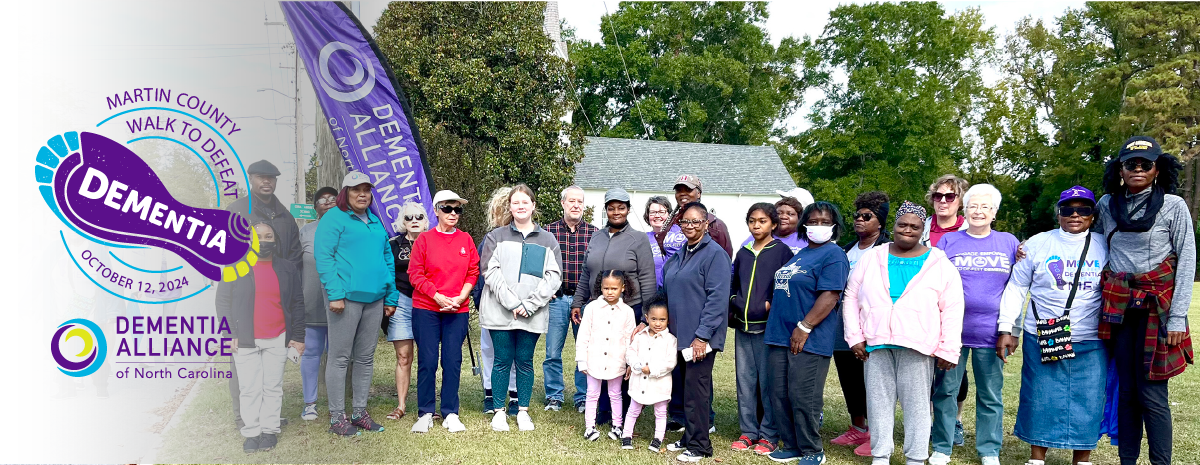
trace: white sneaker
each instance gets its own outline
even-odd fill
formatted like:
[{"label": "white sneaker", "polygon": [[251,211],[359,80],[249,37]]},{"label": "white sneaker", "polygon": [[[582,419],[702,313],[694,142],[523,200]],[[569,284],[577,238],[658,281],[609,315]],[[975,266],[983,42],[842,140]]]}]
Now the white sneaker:
[{"label": "white sneaker", "polygon": [[519,431],[532,431],[536,428],[527,410],[520,410],[516,417]]},{"label": "white sneaker", "polygon": [[1092,465],[1092,462],[1076,462],[1076,464],[1074,465]]},{"label": "white sneaker", "polygon": [[934,451],[930,456],[928,460],[929,465],[948,465],[950,462],[950,456],[946,454],[939,452]]},{"label": "white sneaker", "polygon": [[[1045,464],[1044,460],[1036,460],[1030,459],[1024,464],[1027,465],[1045,465]],[[1077,465],[1091,465],[1091,463],[1089,462],[1078,462]]]},{"label": "white sneaker", "polygon": [[491,422],[491,426],[493,431],[497,431],[504,432],[510,431],[510,428],[507,422],[507,417],[506,412],[500,411],[495,413]]},{"label": "white sneaker", "polygon": [[709,428],[709,434],[715,434],[717,430],[714,424]]},{"label": "white sneaker", "polygon": [[433,422],[433,417],[432,413],[427,413],[419,418],[415,423],[411,429],[411,432],[418,433],[427,433],[429,429]]},{"label": "white sneaker", "polygon": [[308,421],[316,420],[318,417],[315,403],[313,404],[306,404],[301,416],[302,419]]},{"label": "white sneaker", "polygon": [[981,458],[982,465],[1000,465],[999,456],[986,456]]},{"label": "white sneaker", "polygon": [[465,426],[460,420],[458,414],[448,414],[442,422],[442,426],[446,428],[450,433],[462,432],[466,430]]}]

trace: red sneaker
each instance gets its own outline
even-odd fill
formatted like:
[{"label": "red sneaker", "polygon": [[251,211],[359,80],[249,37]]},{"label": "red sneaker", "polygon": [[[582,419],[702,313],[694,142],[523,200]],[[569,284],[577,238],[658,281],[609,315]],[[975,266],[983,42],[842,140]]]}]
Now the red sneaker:
[{"label": "red sneaker", "polygon": [[751,450],[753,443],[747,436],[743,435],[736,440],[731,444],[731,449],[735,451],[746,451]]},{"label": "red sneaker", "polygon": [[858,446],[854,451],[855,455],[866,457],[872,457],[871,449],[871,445],[869,441]]},{"label": "red sneaker", "polygon": [[764,456],[770,454],[776,450],[776,446],[764,439],[760,439],[757,443],[754,448],[754,452],[758,455],[762,455]]},{"label": "red sneaker", "polygon": [[831,440],[831,444],[843,446],[856,446],[865,443],[869,443],[870,437],[869,431],[861,431],[855,427],[851,426],[845,433]]}]

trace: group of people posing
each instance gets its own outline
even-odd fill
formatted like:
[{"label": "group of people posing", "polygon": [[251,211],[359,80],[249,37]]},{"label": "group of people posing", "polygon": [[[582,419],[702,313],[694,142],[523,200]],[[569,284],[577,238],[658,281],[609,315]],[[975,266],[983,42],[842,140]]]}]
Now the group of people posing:
[{"label": "group of people posing", "polygon": [[[218,313],[229,317],[237,349],[230,389],[246,452],[273,448],[281,425],[282,374],[289,347],[299,356],[305,405],[301,418],[315,421],[321,354],[328,351],[326,377],[331,432],[344,436],[385,430],[366,410],[379,328],[396,350],[397,406],[385,416],[391,421],[405,417],[414,347],[418,358],[417,419],[410,430],[426,434],[437,420],[450,433],[463,431],[458,391],[471,302],[480,314],[485,412],[494,431],[535,428],[529,409],[533,392],[535,347],[545,334],[544,410],[561,410],[566,400],[562,357],[568,329],[576,339],[573,406],[583,415],[585,441],[607,437],[632,450],[634,426],[644,407],[652,407],[656,423],[648,448],[659,452],[667,430],[683,432],[682,439],[664,446],[685,463],[713,456],[713,366],[732,328],[740,435],[730,448],[766,456],[775,462],[823,463],[824,388],[831,362],[836,368],[852,425],[830,442],[885,465],[891,461],[896,402],[903,409],[904,457],[908,464],[948,465],[953,447],[965,443],[961,415],[970,364],[976,395],[975,447],[984,465],[998,465],[1003,438],[1004,365],[1024,343],[1015,435],[1031,445],[1028,465],[1043,465],[1048,448],[1073,449],[1073,463],[1087,465],[1102,433],[1116,438],[1121,464],[1136,464],[1145,430],[1152,465],[1171,463],[1172,425],[1166,382],[1193,361],[1187,316],[1196,264],[1193,223],[1185,201],[1175,194],[1181,164],[1149,137],[1130,138],[1106,166],[1101,199],[1079,185],[1062,192],[1055,212],[1059,227],[1021,242],[1011,234],[991,229],[1003,197],[997,188],[947,175],[932,182],[925,200],[932,210],[906,200],[894,208],[885,192],[859,194],[849,219],[833,204],[790,192],[777,202],[752,204],[744,217],[752,237],[734,249],[726,225],[701,203],[702,183],[695,175],[681,175],[674,186],[676,207],[665,197],[651,197],[643,210],[649,233],[630,227],[631,195],[617,187],[604,193],[604,226],[584,222],[584,191],[574,185],[561,191],[562,220],[537,225],[535,193],[523,183],[496,191],[486,211],[491,230],[479,245],[457,226],[467,200],[448,190],[434,194],[434,229],[421,205],[409,203],[391,225],[398,234],[392,238],[370,209],[372,183],[365,174],[349,172],[340,189],[322,188],[313,199],[320,220],[299,229],[272,193],[278,170],[265,161],[251,165],[252,195],[230,207],[250,217],[262,250],[248,277],[218,287]],[[351,364],[352,411],[346,415],[344,392]],[[857,239],[840,247],[836,242],[849,222]]]}]

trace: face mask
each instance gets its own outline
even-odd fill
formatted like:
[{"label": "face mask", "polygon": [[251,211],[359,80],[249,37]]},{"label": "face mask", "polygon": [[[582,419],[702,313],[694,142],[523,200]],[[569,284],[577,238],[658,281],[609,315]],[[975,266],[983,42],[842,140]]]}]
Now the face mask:
[{"label": "face mask", "polygon": [[273,241],[268,242],[266,241],[260,241],[260,248],[259,255],[262,257],[268,257],[272,256],[275,251],[276,247],[276,243]]},{"label": "face mask", "polygon": [[806,226],[806,235],[811,242],[820,244],[827,242],[831,239],[833,231],[833,225],[827,226]]}]

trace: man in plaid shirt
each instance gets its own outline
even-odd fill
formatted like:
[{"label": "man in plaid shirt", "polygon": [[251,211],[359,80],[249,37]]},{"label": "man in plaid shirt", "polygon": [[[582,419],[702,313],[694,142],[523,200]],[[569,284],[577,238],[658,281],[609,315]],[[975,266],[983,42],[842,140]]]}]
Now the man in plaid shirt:
[{"label": "man in plaid shirt", "polygon": [[[570,311],[580,275],[582,271],[589,241],[598,228],[583,220],[584,204],[584,190],[578,186],[572,185],[563,190],[560,197],[564,215],[561,220],[546,225],[545,229],[556,237],[560,246],[563,267],[562,284],[555,299],[550,302],[550,320],[547,334],[545,360],[543,364],[545,403],[545,410],[560,410],[564,401],[564,383],[562,355],[568,327],[571,326]],[[582,414],[586,391],[586,377],[576,369],[574,404]],[[579,328],[576,324],[572,329],[576,334]]]}]

